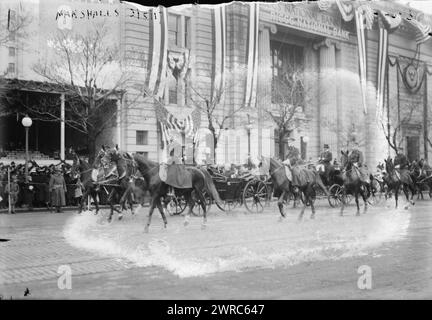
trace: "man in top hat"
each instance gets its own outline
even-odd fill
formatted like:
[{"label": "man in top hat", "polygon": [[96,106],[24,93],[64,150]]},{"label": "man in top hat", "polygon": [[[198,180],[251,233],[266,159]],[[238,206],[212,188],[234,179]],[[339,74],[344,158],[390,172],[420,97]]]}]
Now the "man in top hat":
[{"label": "man in top hat", "polygon": [[320,155],[319,162],[318,160],[319,164],[317,167],[318,171],[323,172],[327,182],[329,178],[329,174],[333,157],[328,144],[324,144],[323,149],[323,151]]},{"label": "man in top hat", "polygon": [[61,207],[66,205],[65,197],[66,185],[66,184],[63,176],[59,167],[54,169],[54,174],[51,176],[49,184],[49,190],[51,193],[51,198],[52,200],[51,205],[56,207],[56,210],[59,214],[61,211]]}]

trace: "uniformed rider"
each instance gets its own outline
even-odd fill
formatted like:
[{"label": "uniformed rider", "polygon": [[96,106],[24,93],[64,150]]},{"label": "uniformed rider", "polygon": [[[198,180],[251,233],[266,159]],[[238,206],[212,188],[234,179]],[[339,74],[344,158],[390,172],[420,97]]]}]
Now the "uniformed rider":
[{"label": "uniformed rider", "polygon": [[323,172],[327,180],[328,180],[331,166],[331,162],[333,158],[333,157],[328,144],[324,144],[324,148],[322,154],[321,152],[320,157],[318,163],[319,163],[318,170],[319,171]]},{"label": "uniformed rider", "polygon": [[367,168],[364,164],[364,159],[362,151],[359,150],[359,144],[356,142],[354,142],[354,146],[349,155],[349,160],[358,171],[360,175],[360,179],[364,182],[368,184],[370,183],[370,180]]}]

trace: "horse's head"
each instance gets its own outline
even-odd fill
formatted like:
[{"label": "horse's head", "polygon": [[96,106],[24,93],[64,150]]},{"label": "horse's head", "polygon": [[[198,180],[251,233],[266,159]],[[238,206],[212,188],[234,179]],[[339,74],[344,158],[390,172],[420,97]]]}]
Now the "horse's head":
[{"label": "horse's head", "polygon": [[394,167],[393,160],[389,157],[383,161],[385,161],[385,168],[387,173],[391,173],[394,172]]},{"label": "horse's head", "polygon": [[349,160],[349,154],[348,150],[344,151],[345,150],[341,150],[341,157],[340,161],[341,165],[342,168],[346,168],[347,167],[349,163],[348,158]]}]

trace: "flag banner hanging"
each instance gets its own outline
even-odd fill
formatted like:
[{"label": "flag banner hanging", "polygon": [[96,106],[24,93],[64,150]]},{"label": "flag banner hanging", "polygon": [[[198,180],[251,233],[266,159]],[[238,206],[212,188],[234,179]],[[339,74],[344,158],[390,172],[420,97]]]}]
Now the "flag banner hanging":
[{"label": "flag banner hanging", "polygon": [[377,82],[377,104],[376,108],[377,116],[377,120],[381,123],[383,119],[384,111],[384,103],[385,81],[386,73],[388,69],[387,59],[388,49],[388,31],[383,27],[379,27],[379,38],[378,59]]},{"label": "flag banner hanging", "polygon": [[146,72],[147,72],[145,83],[145,88],[149,95],[153,95],[157,98],[161,98],[164,92],[166,81],[167,66],[168,32],[167,10],[164,6],[150,7],[130,2],[123,1],[122,4],[132,7],[137,10],[144,12],[149,12],[149,16],[156,16],[158,19],[151,19],[150,26],[150,36],[148,64]]},{"label": "flag banner hanging", "polygon": [[226,48],[226,20],[225,5],[220,5],[213,8],[214,18],[214,48],[215,52],[214,57],[214,69],[212,93],[212,100],[215,101],[218,97],[218,93],[224,90],[225,80],[225,70]]},{"label": "flag banner hanging", "polygon": [[367,112],[367,102],[366,98],[367,88],[367,74],[366,49],[365,32],[365,28],[371,29],[373,24],[374,14],[372,10],[369,5],[360,5],[355,11],[356,30],[357,34],[358,46],[359,70],[360,80],[360,85],[362,100],[363,107],[365,115]]},{"label": "flag banner hanging", "polygon": [[248,107],[254,107],[256,102],[256,97],[258,69],[258,46],[259,24],[259,3],[249,3],[249,19],[247,53],[247,76],[246,80],[245,101],[245,105]]},{"label": "flag banner hanging", "polygon": [[385,80],[387,75],[388,69],[388,40],[389,34],[397,29],[401,23],[402,19],[400,15],[394,15],[392,16],[386,12],[380,10],[378,13],[379,37],[378,56],[377,63],[378,61],[377,78],[377,95],[376,118],[379,123],[382,123],[384,115],[384,97],[386,81]]},{"label": "flag banner hanging", "polygon": [[416,34],[416,41],[417,45],[419,45],[427,41],[431,38],[431,35],[432,29],[430,25],[424,24],[419,21],[415,19],[407,19],[408,22],[417,29]]},{"label": "flag banner hanging", "polygon": [[318,0],[317,3],[318,6],[321,11],[328,11],[332,5],[333,1],[329,0]]},{"label": "flag banner hanging", "polygon": [[354,16],[354,9],[352,3],[346,3],[341,0],[336,0],[336,3],[342,16],[343,20],[347,22],[352,20]]}]

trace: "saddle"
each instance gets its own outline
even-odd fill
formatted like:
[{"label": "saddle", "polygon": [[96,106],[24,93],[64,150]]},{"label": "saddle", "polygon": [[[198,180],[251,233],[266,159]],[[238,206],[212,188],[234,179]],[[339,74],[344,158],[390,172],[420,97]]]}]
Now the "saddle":
[{"label": "saddle", "polygon": [[179,189],[192,188],[192,176],[190,172],[186,168],[183,164],[173,164],[169,165],[165,164],[161,164],[159,171],[159,175],[162,181],[171,186]]}]

